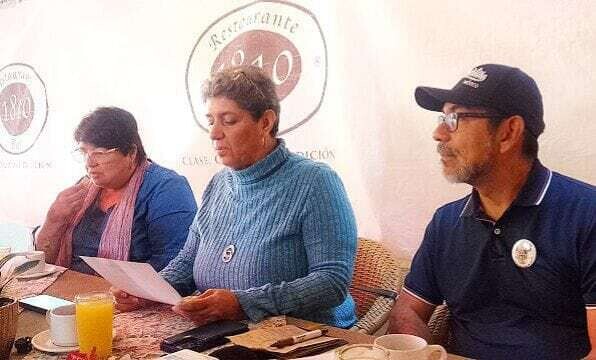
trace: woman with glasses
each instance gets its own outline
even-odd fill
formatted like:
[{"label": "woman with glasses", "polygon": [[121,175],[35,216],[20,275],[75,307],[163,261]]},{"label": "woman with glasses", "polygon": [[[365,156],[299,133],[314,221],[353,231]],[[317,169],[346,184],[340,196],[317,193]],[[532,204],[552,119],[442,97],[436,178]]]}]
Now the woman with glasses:
[{"label": "woman with glasses", "polygon": [[61,192],[49,209],[44,223],[36,237],[36,248],[45,251],[47,261],[82,272],[93,272],[79,256],[95,256],[113,259],[150,263],[159,272],[182,248],[197,209],[192,191],[186,179],[173,171],[162,167],[147,159],[137,128],[136,120],[128,111],[113,107],[101,107],[83,118],[73,135],[79,147],[73,152],[74,157],[84,164],[87,175],[79,182]]},{"label": "woman with glasses", "polygon": [[[350,327],[356,320],[354,302],[348,291],[353,269],[356,246],[356,227],[353,212],[342,183],[337,174],[327,165],[315,162],[288,151],[284,140],[277,138],[280,108],[273,82],[257,68],[244,66],[227,69],[213,75],[203,86],[203,97],[206,103],[206,117],[210,127],[210,137],[220,162],[226,167],[214,176],[205,189],[197,216],[190,229],[188,239],[182,251],[160,274],[183,295],[189,295],[172,309],[199,325],[222,319],[248,319],[258,321],[269,316],[284,314],[341,327]],[[147,301],[114,289],[118,309],[129,311],[146,305]]]}]

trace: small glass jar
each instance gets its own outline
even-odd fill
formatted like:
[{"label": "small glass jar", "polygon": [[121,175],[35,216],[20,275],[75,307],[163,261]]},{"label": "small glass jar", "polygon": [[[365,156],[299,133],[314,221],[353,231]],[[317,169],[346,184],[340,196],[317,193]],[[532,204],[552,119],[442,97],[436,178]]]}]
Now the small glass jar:
[{"label": "small glass jar", "polygon": [[336,352],[336,358],[339,360],[390,360],[390,355],[389,351],[384,348],[377,345],[371,344],[352,344],[339,349]]}]

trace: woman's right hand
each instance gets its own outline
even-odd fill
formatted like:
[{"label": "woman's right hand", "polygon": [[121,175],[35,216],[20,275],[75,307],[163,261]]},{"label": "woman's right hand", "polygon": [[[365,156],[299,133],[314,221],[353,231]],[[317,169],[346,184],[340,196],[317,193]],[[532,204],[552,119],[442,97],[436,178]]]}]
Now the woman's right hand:
[{"label": "woman's right hand", "polygon": [[116,288],[112,287],[111,286],[110,291],[114,297],[116,302],[115,304],[115,308],[123,312],[127,312],[132,311],[143,308],[151,304],[152,301],[145,299],[136,297]]},{"label": "woman's right hand", "polygon": [[47,218],[52,222],[67,222],[80,210],[82,206],[89,187],[89,181],[82,181],[66,189],[59,193],[56,199],[51,206],[48,212]]}]

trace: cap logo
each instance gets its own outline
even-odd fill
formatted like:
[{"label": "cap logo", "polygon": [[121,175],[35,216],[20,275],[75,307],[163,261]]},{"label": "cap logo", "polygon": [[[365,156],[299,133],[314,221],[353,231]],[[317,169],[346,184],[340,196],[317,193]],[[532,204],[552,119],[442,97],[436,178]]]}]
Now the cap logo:
[{"label": "cap logo", "polygon": [[462,82],[464,84],[474,88],[478,88],[479,86],[478,82],[481,82],[487,79],[487,75],[485,71],[481,68],[475,68],[471,70],[469,74],[465,76]]},{"label": "cap logo", "polygon": [[470,73],[466,76],[465,77],[473,81],[481,82],[486,80],[488,76],[485,71],[481,68],[475,68],[470,71]]}]

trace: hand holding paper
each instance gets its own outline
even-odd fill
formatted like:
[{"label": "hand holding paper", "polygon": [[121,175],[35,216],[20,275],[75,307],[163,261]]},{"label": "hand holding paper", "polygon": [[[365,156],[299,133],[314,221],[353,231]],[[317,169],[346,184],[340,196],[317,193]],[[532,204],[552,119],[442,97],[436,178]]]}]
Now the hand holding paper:
[{"label": "hand holding paper", "polygon": [[95,271],[108,281],[111,285],[132,295],[141,298],[167,304],[174,305],[178,304],[182,298],[174,288],[168,283],[147,263],[142,263],[114,260],[102,258],[81,256],[82,259]]},{"label": "hand holding paper", "polygon": [[178,304],[172,308],[173,311],[193,321],[196,325],[200,326],[215,320],[240,320],[246,317],[242,310],[237,298],[232,291],[225,289],[210,289],[197,296],[192,296],[186,297]]}]

